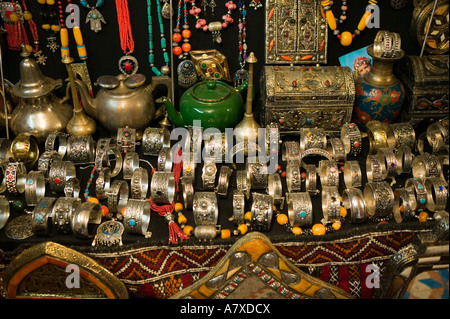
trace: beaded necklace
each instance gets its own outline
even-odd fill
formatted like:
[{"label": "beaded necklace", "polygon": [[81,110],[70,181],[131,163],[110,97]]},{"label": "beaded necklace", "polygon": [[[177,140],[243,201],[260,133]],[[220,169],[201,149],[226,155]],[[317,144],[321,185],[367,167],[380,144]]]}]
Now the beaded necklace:
[{"label": "beaded necklace", "polygon": [[123,74],[127,75],[136,74],[138,67],[138,60],[131,55],[134,51],[135,47],[130,21],[129,11],[128,6],[128,0],[116,0],[116,8],[118,20],[119,31],[121,48],[125,55],[119,59],[119,69]]},{"label": "beaded necklace", "polygon": [[[186,59],[188,56],[190,49],[191,51],[191,46],[189,42],[191,36],[191,32],[189,29],[189,25],[187,21],[188,10],[187,9],[187,2],[190,0],[178,0],[177,20],[177,24],[173,31],[174,31],[172,36],[173,44],[173,54],[179,57],[180,60]],[[183,8],[183,26],[181,27],[181,12],[182,4],[184,1]],[[180,41],[183,41],[183,43],[180,47]],[[184,30],[181,31],[181,28]]]},{"label": "beaded necklace", "polygon": [[161,5],[159,1],[160,0],[156,0],[157,8],[157,13],[160,33],[161,39],[161,48],[163,53],[163,57],[165,65],[161,67],[161,70],[160,70],[154,66],[155,59],[153,41],[153,30],[151,12],[151,0],[147,0],[147,11],[148,21],[149,43],[149,61],[152,72],[157,76],[166,75],[170,73],[169,63],[170,59],[167,50],[167,46],[166,39],[164,33],[164,27],[162,19],[161,9]]},{"label": "beaded necklace", "polygon": [[90,29],[96,33],[102,30],[102,23],[106,24],[106,22],[103,16],[99,11],[97,8],[101,8],[104,4],[104,0],[97,0],[95,6],[90,6],[90,5],[87,0],[80,0],[80,4],[85,8],[90,9],[89,13],[87,15],[86,19],[86,23],[90,23]]},{"label": "beaded necklace", "polygon": [[240,85],[244,81],[248,78],[248,71],[244,69],[245,67],[247,55],[247,34],[246,29],[247,23],[246,18],[247,12],[244,0],[239,0],[238,5],[240,16],[238,22],[238,62],[241,68],[235,73],[234,78],[234,86],[236,87]]},{"label": "beaded necklace", "polygon": [[[370,18],[372,14],[371,10],[365,12],[353,34],[349,31],[345,31],[341,33],[339,29],[337,29],[337,23],[342,24],[347,18],[346,13],[348,8],[347,1],[343,1],[341,8],[342,12],[339,20],[337,22],[331,9],[333,1],[329,0],[322,0],[321,5],[325,13],[327,21],[329,27],[333,32],[334,35],[339,39],[342,46],[349,46],[355,36],[359,36],[361,32],[365,29]],[[376,5],[378,1],[374,0],[368,0],[369,5]]]},{"label": "beaded necklace", "polygon": [[9,17],[5,13],[5,28],[7,31],[7,36],[8,46],[10,50],[21,50],[20,45],[23,44],[27,45],[29,44],[28,40],[23,23],[22,24],[23,19],[23,15],[22,10],[19,4],[17,4],[15,0],[12,0],[11,5],[11,10],[9,13]]},{"label": "beaded necklace", "polygon": [[60,46],[57,41],[57,37],[56,36],[60,30],[60,26],[58,21],[58,17],[57,13],[55,9],[55,0],[37,0],[41,7],[40,13],[43,23],[41,28],[50,34],[47,37],[47,48],[53,53],[57,52]]}]

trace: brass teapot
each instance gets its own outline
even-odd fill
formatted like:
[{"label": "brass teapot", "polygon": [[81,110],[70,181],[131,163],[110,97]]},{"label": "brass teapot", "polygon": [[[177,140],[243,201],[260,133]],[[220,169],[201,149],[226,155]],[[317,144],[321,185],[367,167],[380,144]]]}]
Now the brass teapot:
[{"label": "brass teapot", "polygon": [[23,59],[20,64],[20,81],[14,85],[10,93],[20,100],[10,116],[10,126],[15,135],[23,133],[28,133],[36,137],[40,142],[44,141],[50,132],[65,130],[66,126],[73,114],[72,107],[66,103],[64,99],[60,99],[54,94],[54,90],[62,86],[63,80],[56,80],[42,75],[38,65],[27,50],[23,48],[21,55]]},{"label": "brass teapot", "polygon": [[171,81],[169,77],[163,76],[153,77],[150,84],[144,85],[146,81],[146,77],[142,74],[135,74],[128,76],[121,74],[117,76],[106,75],[100,76],[95,83],[101,88],[94,99],[92,98],[85,83],[77,79],[75,81],[78,88],[85,112],[90,116],[98,120],[100,124],[114,136],[117,134],[117,130],[127,126],[136,130],[136,138],[140,139],[144,130],[150,123],[155,118],[164,113],[155,110],[154,91],[157,86],[161,84],[167,87],[170,97],[171,89]]}]

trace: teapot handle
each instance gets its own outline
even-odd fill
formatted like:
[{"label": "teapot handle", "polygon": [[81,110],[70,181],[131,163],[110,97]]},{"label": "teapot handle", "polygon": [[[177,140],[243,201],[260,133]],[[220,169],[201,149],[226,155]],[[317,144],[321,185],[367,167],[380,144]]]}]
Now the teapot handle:
[{"label": "teapot handle", "polygon": [[170,98],[168,99],[173,100],[172,91],[173,93],[172,86],[172,81],[170,77],[163,75],[165,76],[160,76],[152,77],[152,82],[151,86],[153,91],[157,86],[162,85],[164,85],[167,89],[167,98]]}]

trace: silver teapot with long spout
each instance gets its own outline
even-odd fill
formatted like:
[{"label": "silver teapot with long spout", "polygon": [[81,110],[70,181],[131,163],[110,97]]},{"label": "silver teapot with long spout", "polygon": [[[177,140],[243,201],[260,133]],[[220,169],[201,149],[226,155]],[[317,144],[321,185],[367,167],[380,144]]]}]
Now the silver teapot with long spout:
[{"label": "silver teapot with long spout", "polygon": [[64,131],[68,122],[72,118],[73,112],[72,107],[67,103],[56,96],[54,90],[62,86],[63,81],[52,79],[43,75],[39,67],[34,59],[30,57],[30,53],[25,49],[23,49],[21,55],[23,59],[20,64],[20,81],[14,85],[11,91],[12,94],[19,99],[18,104],[13,111],[10,118],[10,123],[11,129],[15,135],[22,133],[28,133],[36,137],[40,142],[44,141],[50,132],[59,131]]}]

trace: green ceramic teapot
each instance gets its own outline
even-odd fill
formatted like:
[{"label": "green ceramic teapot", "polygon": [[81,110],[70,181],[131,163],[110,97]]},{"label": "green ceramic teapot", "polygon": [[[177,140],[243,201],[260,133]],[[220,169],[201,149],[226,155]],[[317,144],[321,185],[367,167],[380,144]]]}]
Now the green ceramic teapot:
[{"label": "green ceramic teapot", "polygon": [[178,127],[189,126],[193,125],[194,120],[200,120],[202,129],[211,128],[216,128],[222,132],[227,128],[234,128],[242,119],[244,115],[244,105],[241,93],[248,87],[248,82],[246,81],[236,88],[217,80],[206,80],[196,84],[185,91],[180,99],[179,107],[180,111],[176,111],[174,105],[165,96],[156,100],[157,103],[163,103],[167,111],[167,113],[173,124]]}]

